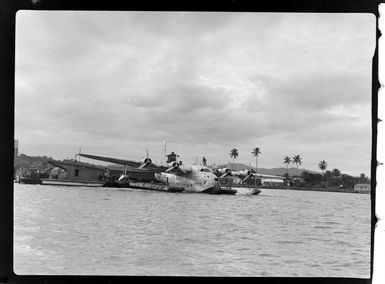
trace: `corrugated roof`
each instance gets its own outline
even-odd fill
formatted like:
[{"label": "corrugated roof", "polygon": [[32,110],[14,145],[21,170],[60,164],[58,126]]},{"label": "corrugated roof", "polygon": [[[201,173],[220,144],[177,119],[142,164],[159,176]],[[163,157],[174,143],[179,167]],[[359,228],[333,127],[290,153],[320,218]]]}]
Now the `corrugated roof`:
[{"label": "corrugated roof", "polygon": [[90,164],[76,161],[49,161],[47,162],[55,166],[61,167],[66,165],[69,166],[73,166],[84,167],[94,169],[98,169],[102,170],[106,169],[106,167],[95,165]]}]

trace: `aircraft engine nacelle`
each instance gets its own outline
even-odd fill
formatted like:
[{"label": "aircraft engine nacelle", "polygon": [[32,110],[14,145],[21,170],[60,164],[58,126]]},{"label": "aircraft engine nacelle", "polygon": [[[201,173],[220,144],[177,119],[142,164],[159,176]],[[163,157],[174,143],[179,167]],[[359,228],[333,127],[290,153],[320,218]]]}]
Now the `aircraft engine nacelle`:
[{"label": "aircraft engine nacelle", "polygon": [[179,167],[179,163],[175,161],[171,162],[168,164],[169,169],[170,168],[178,168]]},{"label": "aircraft engine nacelle", "polygon": [[141,161],[141,167],[140,165],[139,169],[142,169],[148,166],[154,165],[152,164],[152,160],[149,158],[147,157],[145,158]]},{"label": "aircraft engine nacelle", "polygon": [[151,164],[152,162],[152,160],[151,159],[147,157],[148,158],[144,158],[141,162],[141,164]]},{"label": "aircraft engine nacelle", "polygon": [[232,171],[230,169],[226,168],[221,168],[223,169],[217,169],[214,171],[216,175],[220,177],[221,178],[223,178],[227,176],[232,175]]},{"label": "aircraft engine nacelle", "polygon": [[243,170],[235,172],[234,173],[235,175],[245,177],[250,175],[251,173],[251,171],[249,170]]},{"label": "aircraft engine nacelle", "polygon": [[253,176],[252,172],[250,171],[252,170],[245,170],[247,169],[239,171],[235,173],[234,173],[238,178],[242,179],[241,182],[242,183],[244,182]]},{"label": "aircraft engine nacelle", "polygon": [[186,174],[192,171],[192,167],[190,166],[180,165],[178,162],[174,161],[168,164],[168,166],[169,168],[164,172],[178,171],[183,173]]},{"label": "aircraft engine nacelle", "polygon": [[231,173],[231,170],[227,168],[220,168],[222,169],[217,169],[216,172],[222,175],[225,174]]}]

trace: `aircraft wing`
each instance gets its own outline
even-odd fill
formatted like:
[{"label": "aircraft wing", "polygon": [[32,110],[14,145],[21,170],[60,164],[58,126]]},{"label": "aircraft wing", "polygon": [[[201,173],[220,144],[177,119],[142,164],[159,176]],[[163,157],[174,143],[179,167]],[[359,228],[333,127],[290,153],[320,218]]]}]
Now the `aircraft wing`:
[{"label": "aircraft wing", "polygon": [[169,168],[165,170],[166,173],[170,173],[180,176],[184,176],[188,174],[189,173],[180,168]]},{"label": "aircraft wing", "polygon": [[137,168],[137,167],[141,166],[141,163],[136,161],[120,159],[108,157],[98,156],[97,155],[83,154],[80,153],[77,155],[91,159],[97,160],[114,163],[117,164],[126,165],[128,166]]}]

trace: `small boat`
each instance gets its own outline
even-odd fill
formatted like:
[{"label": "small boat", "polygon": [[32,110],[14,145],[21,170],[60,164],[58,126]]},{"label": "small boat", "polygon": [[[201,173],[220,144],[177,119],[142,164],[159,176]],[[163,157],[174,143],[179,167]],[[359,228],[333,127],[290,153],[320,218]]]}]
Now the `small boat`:
[{"label": "small boat", "polygon": [[45,172],[39,169],[33,168],[19,168],[16,173],[15,177],[15,181],[16,183],[29,184],[41,184],[41,179],[44,178],[48,177],[48,173]]}]

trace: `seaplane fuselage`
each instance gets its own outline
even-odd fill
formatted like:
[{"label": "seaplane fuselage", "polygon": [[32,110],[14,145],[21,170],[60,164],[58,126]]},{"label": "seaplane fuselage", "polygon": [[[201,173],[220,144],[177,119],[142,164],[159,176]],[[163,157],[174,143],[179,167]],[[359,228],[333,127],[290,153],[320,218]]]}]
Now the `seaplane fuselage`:
[{"label": "seaplane fuselage", "polygon": [[185,167],[181,167],[182,170],[185,170],[186,174],[179,174],[169,173],[165,172],[155,173],[155,178],[160,182],[167,185],[178,188],[183,188],[185,192],[197,192],[195,193],[204,192],[212,192],[216,190],[220,189],[219,179],[210,169],[204,166],[192,165],[187,168]]}]

